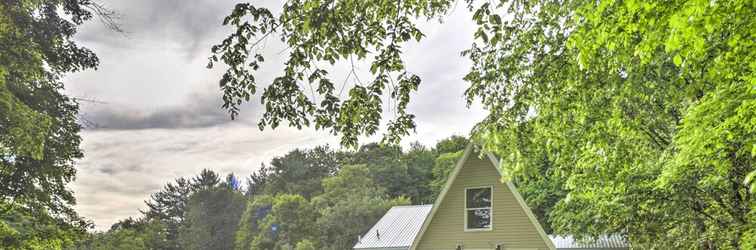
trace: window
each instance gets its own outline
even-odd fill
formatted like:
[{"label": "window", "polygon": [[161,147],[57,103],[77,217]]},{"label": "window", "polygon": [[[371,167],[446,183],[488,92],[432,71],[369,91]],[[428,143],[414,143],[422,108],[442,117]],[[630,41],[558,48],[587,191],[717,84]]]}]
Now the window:
[{"label": "window", "polygon": [[492,187],[480,187],[478,188],[469,188],[465,189],[465,230],[473,231],[478,230],[490,230],[492,223]]}]

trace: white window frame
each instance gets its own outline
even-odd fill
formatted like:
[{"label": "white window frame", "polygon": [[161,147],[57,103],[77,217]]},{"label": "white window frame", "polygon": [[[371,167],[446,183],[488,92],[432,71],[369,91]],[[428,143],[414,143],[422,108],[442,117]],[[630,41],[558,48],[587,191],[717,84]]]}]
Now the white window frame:
[{"label": "white window frame", "polygon": [[[469,232],[492,231],[494,226],[493,213],[493,209],[494,199],[493,200],[494,193],[494,189],[492,184],[487,186],[466,187],[464,190],[464,202],[463,206],[464,214],[464,232]],[[491,196],[490,201],[491,205],[489,207],[475,208],[467,208],[467,194],[469,189],[481,189],[484,188],[489,188]],[[468,228],[468,211],[473,210],[481,210],[486,209],[490,210],[490,226],[487,228]]]}]

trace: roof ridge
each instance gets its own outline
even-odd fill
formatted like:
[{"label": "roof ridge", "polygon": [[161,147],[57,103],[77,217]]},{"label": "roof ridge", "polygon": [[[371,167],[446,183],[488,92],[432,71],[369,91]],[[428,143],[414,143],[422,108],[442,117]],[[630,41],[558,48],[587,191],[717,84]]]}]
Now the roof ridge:
[{"label": "roof ridge", "polygon": [[392,206],[392,208],[397,207],[412,207],[429,206],[433,206],[433,204],[422,204],[420,205],[398,205]]}]

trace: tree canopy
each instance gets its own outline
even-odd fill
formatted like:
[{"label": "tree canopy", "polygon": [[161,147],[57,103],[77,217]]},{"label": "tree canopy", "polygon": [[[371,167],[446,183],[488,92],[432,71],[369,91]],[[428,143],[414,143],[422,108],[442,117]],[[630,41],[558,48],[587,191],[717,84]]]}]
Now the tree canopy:
[{"label": "tree canopy", "polygon": [[[181,227],[187,227],[185,222],[189,213],[190,202],[193,195],[206,190],[214,189],[227,185],[221,182],[218,174],[211,170],[203,169],[199,174],[191,178],[178,178],[172,183],[166,184],[163,189],[150,195],[150,200],[145,201],[147,209],[140,212],[144,215],[144,219],[148,221],[157,221],[164,227],[165,233],[165,241],[161,248],[164,249],[181,249],[180,234]],[[194,206],[195,213],[207,208],[201,202],[196,200],[201,198],[195,198]],[[203,200],[208,200],[216,197],[214,192],[209,191],[204,193]],[[224,196],[218,193],[219,199],[226,198],[231,194]],[[231,198],[223,200],[225,202],[233,202]]]},{"label": "tree canopy", "polygon": [[234,235],[238,228],[240,218],[245,209],[247,201],[241,192],[227,186],[219,186],[198,191],[190,196],[185,217],[185,221],[181,225],[179,236],[179,242],[183,249],[232,249],[234,242]]},{"label": "tree canopy", "polygon": [[75,100],[62,93],[63,85],[60,79],[64,74],[97,67],[98,60],[93,52],[75,43],[72,38],[77,30],[77,26],[97,15],[108,15],[101,6],[89,1],[46,1],[12,0],[0,3],[0,90],[0,184],[0,196],[4,200],[11,200],[39,208],[46,207],[52,212],[76,218],[75,212],[67,206],[74,203],[74,197],[65,185],[75,177],[74,161],[82,156],[79,133],[80,127],[77,123],[78,105]]},{"label": "tree canopy", "polygon": [[[635,246],[662,248],[742,248],[754,226],[754,158],[756,154],[756,92],[753,0],[724,1],[594,1],[576,0],[554,1],[467,1],[466,5],[477,28],[473,35],[476,41],[461,54],[473,63],[464,80],[470,84],[464,95],[469,103],[480,102],[490,113],[474,130],[475,139],[503,158],[502,165],[509,177],[528,185],[558,184],[538,203],[549,204],[548,221],[556,233],[585,237],[608,233],[624,234]],[[259,128],[276,127],[283,121],[297,127],[313,125],[341,136],[343,145],[356,146],[358,136],[376,134],[382,121],[383,93],[389,91],[387,99],[397,103],[396,116],[386,122],[384,141],[395,142],[416,126],[406,107],[422,79],[407,72],[401,56],[403,43],[424,38],[418,23],[443,17],[455,2],[446,0],[403,1],[305,0],[284,2],[280,13],[250,4],[238,4],[224,22],[237,30],[213,49],[209,67],[220,61],[230,66],[220,81],[226,106],[236,116],[239,104],[252,97],[259,83],[254,79],[266,56],[257,50],[262,40],[277,36],[288,48],[284,70],[263,90],[261,102],[266,109]],[[337,63],[350,63],[354,59],[368,60],[371,65],[370,81],[361,82],[355,74],[344,98],[335,91],[348,85],[337,86],[326,70]]]},{"label": "tree canopy", "polygon": [[[406,70],[401,55],[401,45],[407,41],[420,40],[423,36],[413,18],[421,15],[431,17],[442,13],[451,5],[451,1],[348,1],[286,1],[279,16],[269,10],[246,3],[238,4],[222,24],[234,26],[237,30],[213,48],[208,67],[212,67],[219,61],[229,66],[220,83],[223,93],[224,106],[234,118],[238,113],[240,104],[256,94],[258,83],[254,73],[262,67],[266,54],[255,52],[268,36],[277,36],[291,49],[281,72],[262,92],[262,103],[266,110],[258,124],[260,128],[268,127],[275,128],[284,121],[293,127],[312,126],[341,136],[343,145],[357,146],[357,136],[372,135],[378,132],[383,113],[384,95],[393,100],[394,117],[386,123],[385,142],[396,142],[415,128],[414,115],[407,112],[411,92],[416,91],[421,80],[418,76]],[[361,60],[370,57],[370,72],[375,76],[368,81],[362,82],[353,67],[349,80],[354,85],[346,92],[348,97],[341,99],[342,86],[337,85],[340,80],[332,79],[326,66],[341,61]]]},{"label": "tree canopy", "polygon": [[76,175],[75,162],[83,156],[80,143],[77,100],[64,94],[61,78],[68,73],[97,68],[99,61],[92,51],[76,43],[73,38],[79,25],[96,17],[110,28],[119,30],[111,18],[113,13],[94,1],[54,0],[10,0],[0,3],[0,184],[0,236],[3,247],[15,249],[57,249],[69,247],[81,233],[71,232],[82,231],[91,226],[89,222],[79,217],[71,205],[75,204],[74,196],[66,186]]},{"label": "tree canopy", "polygon": [[[142,217],[125,219],[114,224],[107,232],[90,234],[80,239],[77,246],[83,249],[116,249],[120,248],[149,249],[348,249],[393,205],[426,204],[433,201],[432,193],[438,193],[431,184],[436,160],[443,152],[461,150],[467,141],[464,137],[453,136],[427,147],[415,142],[407,149],[395,146],[382,146],[377,143],[366,144],[361,150],[334,150],[326,145],[307,149],[296,149],[273,159],[247,178],[247,187],[241,187],[235,175],[229,175],[222,182],[217,172],[205,169],[195,176],[178,178],[150,196]],[[395,183],[394,179],[404,180]]]},{"label": "tree canopy", "polygon": [[51,216],[46,213],[41,213],[19,205],[0,202],[0,244],[5,249],[60,249],[72,247],[77,240],[85,233],[83,229],[75,224],[71,224],[65,220]]}]

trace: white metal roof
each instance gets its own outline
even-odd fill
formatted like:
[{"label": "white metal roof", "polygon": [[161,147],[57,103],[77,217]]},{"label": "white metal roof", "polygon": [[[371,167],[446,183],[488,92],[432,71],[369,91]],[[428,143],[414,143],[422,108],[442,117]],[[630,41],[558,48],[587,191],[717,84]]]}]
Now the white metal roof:
[{"label": "white metal roof", "polygon": [[415,205],[413,206],[396,206],[391,208],[366,234],[362,236],[360,240],[354,247],[354,249],[408,249],[415,238],[428,214],[432,210],[432,205]]},{"label": "white metal roof", "polygon": [[617,235],[604,235],[595,240],[584,242],[580,242],[576,240],[571,236],[560,236],[550,235],[549,237],[555,245],[557,249],[627,249],[628,245],[626,241],[621,236]]},{"label": "white metal roof", "polygon": [[[404,250],[409,249],[428,215],[431,210],[433,205],[416,205],[412,206],[396,206],[391,208],[361,239],[354,247],[354,249],[369,250],[373,249],[388,250]],[[627,242],[620,235],[602,236],[594,241],[584,242],[580,242],[569,236],[561,236],[549,235],[550,239],[558,250],[579,249],[586,250],[629,249]]]}]

